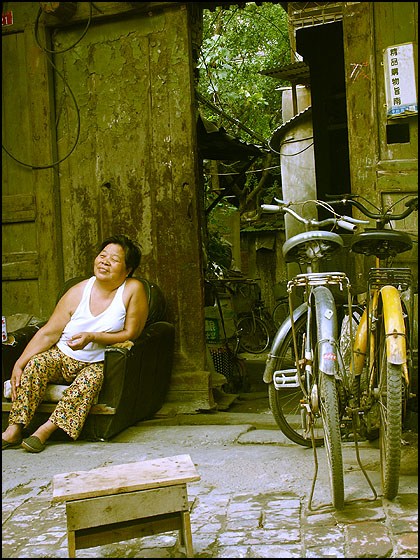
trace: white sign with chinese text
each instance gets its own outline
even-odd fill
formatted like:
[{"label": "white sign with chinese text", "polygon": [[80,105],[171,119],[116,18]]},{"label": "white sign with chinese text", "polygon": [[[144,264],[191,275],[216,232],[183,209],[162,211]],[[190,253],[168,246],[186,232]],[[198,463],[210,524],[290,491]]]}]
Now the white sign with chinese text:
[{"label": "white sign with chinese text", "polygon": [[417,91],[415,77],[414,57],[413,44],[411,43],[389,46],[384,53],[385,80],[386,90],[387,114],[389,118],[409,116],[418,113],[417,96]]}]

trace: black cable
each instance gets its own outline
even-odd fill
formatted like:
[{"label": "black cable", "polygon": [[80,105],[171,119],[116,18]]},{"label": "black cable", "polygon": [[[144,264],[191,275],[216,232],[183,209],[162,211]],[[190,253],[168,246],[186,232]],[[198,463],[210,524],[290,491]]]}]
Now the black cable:
[{"label": "black cable", "polygon": [[70,47],[61,51],[55,51],[47,49],[40,44],[38,37],[38,28],[40,16],[42,12],[42,8],[39,9],[35,24],[35,38],[38,45],[45,54],[48,61],[63,81],[65,85],[68,89],[73,101],[76,110],[77,120],[77,129],[76,138],[74,143],[68,154],[59,160],[47,165],[36,166],[20,161],[9,152],[2,143],[2,148],[8,156],[21,165],[34,169],[47,169],[59,164],[65,160],[72,154],[76,147],[80,136],[80,113],[76,99],[67,81],[55,65],[48,55],[48,53],[60,54],[73,48],[86,34],[90,26],[92,15],[92,3],[90,3],[90,13],[87,25],[81,37]]},{"label": "black cable", "polygon": [[[271,151],[278,155],[282,157],[289,157],[298,155],[302,153],[309,148],[315,144],[313,142],[300,151],[292,154],[287,154],[281,153],[273,148],[272,147],[270,143],[271,142],[268,142],[268,146]],[[280,145],[282,145],[290,142],[285,142]],[[308,140],[306,139],[301,139],[304,140]],[[293,140],[296,141],[300,141],[298,140]]]},{"label": "black cable", "polygon": [[46,55],[48,61],[56,71],[59,76],[60,76],[67,87],[72,98],[75,106],[77,118],[77,129],[76,138],[74,143],[71,149],[68,154],[59,160],[47,165],[37,166],[23,162],[19,160],[10,153],[2,143],[2,148],[13,160],[22,165],[30,168],[35,170],[51,168],[67,159],[71,155],[75,149],[79,139],[80,133],[80,114],[77,102],[73,93],[70,87],[64,77],[54,64],[50,58]]},{"label": "black cable", "polygon": [[42,12],[42,8],[40,8],[36,19],[35,26],[35,39],[38,45],[45,53],[56,54],[61,54],[70,50],[76,46],[83,38],[86,34],[90,26],[92,17],[92,4],[93,3],[89,2],[90,8],[90,12],[87,24],[82,34],[78,40],[72,45],[65,49],[58,51],[50,50],[40,44],[38,36],[38,30],[39,20]]}]

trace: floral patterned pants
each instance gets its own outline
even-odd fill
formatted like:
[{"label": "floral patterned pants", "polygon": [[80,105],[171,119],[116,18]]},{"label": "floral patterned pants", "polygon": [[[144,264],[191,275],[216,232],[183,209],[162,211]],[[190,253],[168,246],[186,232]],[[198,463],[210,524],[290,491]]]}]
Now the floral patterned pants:
[{"label": "floral patterned pants", "polygon": [[13,403],[9,417],[9,424],[23,424],[27,426],[33,418],[37,408],[42,401],[48,383],[69,384],[63,396],[57,405],[49,420],[68,434],[73,440],[78,438],[93,402],[102,387],[103,377],[103,361],[92,363],[81,362],[67,356],[55,345],[50,349],[34,356],[29,360],[21,376],[20,385],[17,390],[17,397]]}]

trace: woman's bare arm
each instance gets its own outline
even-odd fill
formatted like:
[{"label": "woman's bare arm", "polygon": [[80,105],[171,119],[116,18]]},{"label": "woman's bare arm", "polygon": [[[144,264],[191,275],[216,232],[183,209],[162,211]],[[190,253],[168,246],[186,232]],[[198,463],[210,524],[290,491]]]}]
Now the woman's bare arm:
[{"label": "woman's bare arm", "polygon": [[82,294],[85,281],[73,287],[61,298],[47,323],[42,327],[37,332],[29,342],[13,367],[11,378],[11,390],[12,402],[16,397],[16,388],[19,387],[20,379],[24,368],[32,357],[52,347],[59,339],[65,326],[66,326],[80,301]]}]

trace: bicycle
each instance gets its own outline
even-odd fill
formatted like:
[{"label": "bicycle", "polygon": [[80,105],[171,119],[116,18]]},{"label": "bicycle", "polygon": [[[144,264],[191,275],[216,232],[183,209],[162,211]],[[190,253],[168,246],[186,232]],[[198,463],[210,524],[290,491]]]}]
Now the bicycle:
[{"label": "bicycle", "polygon": [[265,317],[265,310],[264,305],[261,301],[257,301],[249,314],[240,316],[237,327],[239,332],[240,339],[239,340],[240,349],[244,352],[248,352],[251,354],[262,354],[269,347],[271,340],[271,327],[270,323],[267,324]]},{"label": "bicycle", "polygon": [[[341,451],[340,406],[339,394],[342,389],[343,368],[339,362],[337,311],[331,288],[336,286],[349,288],[349,282],[345,274],[340,272],[319,272],[319,260],[330,257],[345,244],[338,234],[319,229],[327,225],[340,226],[352,231],[360,221],[343,215],[319,221],[302,217],[289,207],[292,203],[275,199],[278,205],[262,205],[263,210],[272,212],[283,211],[305,225],[306,231],[286,240],[283,246],[283,252],[286,262],[296,262],[306,266],[306,272],[297,275],[288,282],[287,289],[289,296],[289,315],[278,331],[267,359],[263,380],[268,383],[269,403],[275,420],[285,435],[294,442],[307,447],[325,445],[329,471],[332,500],[336,510],[344,507],[344,487],[342,455]],[[294,310],[292,302],[293,290],[303,289],[303,303]],[[348,288],[348,303],[351,309],[351,296]],[[318,206],[326,206],[320,201],[312,201]]]},{"label": "bicycle", "polygon": [[219,285],[221,281],[226,279],[216,278],[207,278],[206,282],[211,291],[209,298],[213,303],[216,302],[217,306],[223,333],[223,340],[222,345],[215,348],[209,348],[210,353],[216,371],[226,377],[226,383],[221,387],[228,394],[246,392],[249,390],[250,384],[244,362],[238,357],[240,338],[240,334],[237,327],[233,336],[227,336],[223,311],[219,295]]},{"label": "bicycle", "polygon": [[[362,432],[361,423],[366,418],[365,427],[373,424],[372,417],[384,403],[382,385],[375,382],[375,377],[370,376],[368,390],[359,400],[358,385],[357,381],[360,376],[353,374],[362,362],[360,354],[351,352],[351,367],[345,366],[337,338],[337,311],[331,291],[337,286],[347,291],[347,314],[362,326],[358,332],[364,332],[365,319],[360,319],[359,309],[353,308],[350,282],[344,273],[337,272],[319,273],[312,270],[313,264],[333,253],[344,244],[340,235],[331,232],[309,231],[315,227],[331,224],[354,230],[357,224],[368,222],[336,214],[331,205],[318,201],[312,202],[331,211],[335,217],[320,221],[304,219],[288,207],[292,203],[276,200],[278,204],[262,206],[266,211],[286,211],[304,224],[307,231],[286,241],[283,247],[283,253],[287,262],[296,261],[306,265],[308,272],[296,276],[288,283],[289,303],[289,315],[278,331],[268,356],[263,378],[268,385],[270,408],[279,427],[288,438],[301,445],[314,448],[316,470],[309,502],[310,509],[317,471],[316,447],[325,444],[333,504],[336,509],[344,508],[344,490],[341,445],[341,428],[350,423],[353,431],[358,463],[376,498],[376,492],[360,462],[357,437]],[[392,454],[386,453],[385,418],[382,414],[381,426],[382,438],[381,467],[384,495],[390,499],[395,496],[395,483],[392,489],[385,480],[396,477],[394,458],[392,474],[386,474],[389,470],[390,456],[395,457],[396,438],[392,435]],[[300,286],[304,288],[304,302],[294,310],[292,304],[292,291]],[[403,398],[400,392],[392,386],[388,390],[392,390],[392,403]],[[392,234],[377,234],[376,241],[387,244]],[[410,211],[400,216],[387,216],[387,221],[404,218],[416,208],[414,202]],[[371,244],[364,235],[359,233],[359,248]],[[401,250],[409,245],[406,235],[398,236]],[[350,340],[353,341],[353,320],[349,320]],[[394,368],[390,366],[388,377],[395,381]],[[382,348],[381,338],[377,338],[375,348]],[[373,362],[383,364],[378,354]],[[359,364],[354,366],[355,358],[359,358]],[[393,302],[398,300],[393,292]],[[385,303],[384,308],[389,310],[389,305]],[[399,414],[393,410],[392,417]],[[383,383],[384,376],[383,372],[380,378]]]},{"label": "bicycle", "polygon": [[[345,195],[339,200],[330,200],[328,204],[349,204],[359,210],[367,217],[376,221],[376,228],[370,228],[354,236],[351,247],[353,252],[375,257],[375,268],[370,269],[367,287],[367,302],[356,332],[353,348],[352,376],[354,381],[353,394],[353,412],[362,413],[366,424],[366,435],[370,440],[379,436],[382,492],[385,498],[392,500],[398,494],[401,453],[402,426],[410,393],[410,377],[414,344],[410,320],[413,316],[412,277],[410,269],[391,268],[392,260],[397,254],[410,250],[414,244],[407,233],[393,229],[384,229],[393,222],[405,219],[418,208],[418,197],[413,197],[406,204],[406,210],[399,214],[390,214],[392,208],[372,211],[362,204],[356,195]],[[400,204],[406,197],[396,202]]]},{"label": "bicycle", "polygon": [[236,282],[233,287],[229,287],[232,293],[233,307],[234,311],[238,317],[236,325],[237,331],[239,338],[239,347],[241,351],[256,354],[263,353],[269,346],[272,338],[273,328],[273,324],[272,319],[265,307],[260,295],[260,291],[256,280],[244,279],[240,282]]}]

